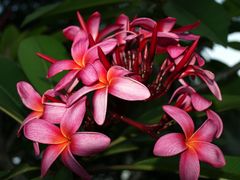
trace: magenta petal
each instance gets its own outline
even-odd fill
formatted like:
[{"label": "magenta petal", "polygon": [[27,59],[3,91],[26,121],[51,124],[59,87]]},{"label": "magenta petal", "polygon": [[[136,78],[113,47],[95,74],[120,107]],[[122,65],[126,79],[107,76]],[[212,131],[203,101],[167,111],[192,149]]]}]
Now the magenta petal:
[{"label": "magenta petal", "polygon": [[54,89],[55,92],[59,91],[63,89],[67,89],[75,82],[77,75],[79,72],[79,70],[73,70],[69,72],[68,72],[57,84]]},{"label": "magenta petal", "polygon": [[67,141],[66,139],[61,133],[60,129],[56,126],[52,124],[47,121],[39,119],[35,119],[34,121],[31,121],[24,125],[24,133],[25,137],[33,141],[45,144],[59,144]]},{"label": "magenta petal", "polygon": [[193,93],[191,97],[193,107],[198,111],[200,111],[200,112],[205,110],[209,108],[212,104],[212,102],[203,97],[197,93]]},{"label": "magenta petal", "polygon": [[181,86],[175,90],[170,100],[169,101],[170,104],[177,95],[185,94],[189,94],[189,95],[193,93],[194,91],[195,93],[195,90],[189,86]]},{"label": "magenta petal", "polygon": [[79,100],[74,104],[72,106],[68,107],[64,114],[64,115],[60,124],[61,131],[65,136],[70,138],[72,134],[74,134],[79,128],[82,122],[83,118],[85,114],[86,108],[86,97],[83,97],[83,98]]},{"label": "magenta petal", "polygon": [[168,52],[171,57],[175,59],[176,58],[182,54],[183,54],[183,53],[186,49],[186,47],[178,46],[168,46],[167,49]]},{"label": "magenta petal", "polygon": [[42,119],[49,121],[51,123],[55,123],[53,124],[58,123],[56,124],[60,123],[61,120],[65,111],[66,111],[66,105],[62,103],[45,103],[44,107],[44,111],[43,114]]},{"label": "magenta petal", "polygon": [[76,36],[80,31],[80,28],[77,26],[69,26],[63,30],[63,33],[66,38],[72,41],[73,41]]},{"label": "magenta petal", "polygon": [[171,133],[163,136],[158,139],[154,147],[153,153],[157,156],[172,156],[182,152],[183,151],[187,148],[185,142],[185,138],[183,134],[177,133]]},{"label": "magenta petal", "polygon": [[88,64],[84,67],[86,68],[81,69],[81,70],[78,75],[78,76],[82,81],[83,84],[88,86],[93,84],[94,83],[98,80],[98,75],[95,69],[92,64]]},{"label": "magenta petal", "polygon": [[163,32],[167,32],[171,31],[171,30],[174,26],[176,22],[176,18],[170,17],[166,17],[168,18],[161,19],[159,22],[159,28],[158,30]]},{"label": "magenta petal", "polygon": [[70,145],[71,151],[74,155],[83,156],[90,156],[98,153],[104,150],[110,145],[110,141],[111,141],[109,137],[101,133],[95,132],[81,132],[73,135],[71,139],[71,143]]},{"label": "magenta petal", "polygon": [[121,29],[122,26],[117,24],[113,24],[109,25],[100,31],[98,36],[96,40],[96,42],[103,40],[103,38],[104,38],[110,34],[111,33],[116,32],[116,31]]},{"label": "magenta petal", "polygon": [[60,60],[62,61],[57,61],[57,62],[51,65],[48,71],[48,77],[51,77],[65,70],[70,70],[79,69],[79,66],[72,60]]},{"label": "magenta petal", "polygon": [[99,125],[102,125],[104,123],[106,115],[107,109],[108,92],[108,88],[103,88],[98,90],[94,93],[93,100],[93,114],[95,122]]},{"label": "magenta petal", "polygon": [[218,114],[211,110],[207,110],[207,115],[208,119],[214,120],[213,121],[216,125],[218,127],[217,129],[216,138],[219,138],[221,135],[223,131],[223,124],[222,120]]},{"label": "magenta petal", "polygon": [[70,106],[71,105],[83,96],[88,93],[95,90],[100,89],[104,87],[105,86],[101,84],[97,84],[95,85],[89,86],[85,86],[80,89],[74,93],[68,98],[67,102],[67,106]]},{"label": "magenta petal", "polygon": [[40,151],[39,144],[40,143],[34,142],[33,143],[34,152],[35,156],[39,156],[40,155]]},{"label": "magenta petal", "polygon": [[149,18],[137,18],[133,20],[130,24],[130,26],[139,26],[145,28],[149,30],[153,30],[153,29],[156,25],[157,23],[153,20]]},{"label": "magenta petal", "polygon": [[218,124],[216,124],[215,120],[209,119],[207,119],[201,126],[193,135],[192,137],[194,140],[195,141],[205,141],[210,142],[216,137],[218,130]]},{"label": "magenta petal", "polygon": [[96,12],[92,14],[89,18],[87,22],[87,25],[88,31],[92,36],[94,40],[96,40],[98,33],[100,24],[101,16],[99,12]]},{"label": "magenta petal", "polygon": [[117,66],[115,65],[113,66],[108,70],[107,75],[107,80],[109,81],[113,78],[122,77],[131,73],[130,71],[120,66]]},{"label": "magenta petal", "polygon": [[42,101],[41,97],[34,89],[29,83],[22,81],[17,83],[17,89],[18,93],[21,98],[22,101],[26,107],[35,111],[42,111],[43,109]]},{"label": "magenta petal", "polygon": [[186,137],[188,138],[193,134],[194,130],[194,126],[193,121],[189,115],[184,111],[183,110],[173,106],[168,105],[164,105],[166,106],[163,106],[163,110],[171,117],[180,125],[184,132]]},{"label": "magenta petal", "polygon": [[71,53],[74,60],[78,65],[82,66],[83,64],[83,58],[87,50],[89,45],[88,34],[85,32],[81,30],[77,35],[75,38],[71,48]]},{"label": "magenta petal", "polygon": [[72,154],[70,150],[70,147],[69,146],[62,152],[61,157],[62,161],[66,167],[67,167],[72,171],[82,178],[84,180],[90,180],[91,178],[91,177],[87,172],[77,161]]},{"label": "magenta petal", "polygon": [[62,152],[65,148],[67,144],[60,144],[58,145],[49,145],[46,149],[43,154],[41,168],[41,175],[42,177],[45,176],[48,170],[53,163]]},{"label": "magenta petal", "polygon": [[195,149],[198,155],[199,159],[200,160],[210,164],[211,165],[216,168],[218,168],[222,167],[226,164],[223,153],[222,152],[216,145],[206,142],[197,142],[196,146],[197,148]]},{"label": "magenta petal", "polygon": [[114,49],[117,44],[117,43],[116,39],[108,39],[104,41],[100,43],[99,43],[87,50],[87,51],[84,57],[84,64],[91,63],[92,63],[96,60],[99,59],[98,52],[98,47],[100,47],[104,53],[105,54],[107,54]]},{"label": "magenta petal", "polygon": [[180,179],[183,180],[198,180],[198,178],[200,174],[200,166],[198,156],[194,149],[189,149],[187,150],[181,154],[180,162],[179,167]]},{"label": "magenta petal", "polygon": [[120,77],[116,78],[113,78],[110,82],[109,89],[109,93],[119,98],[126,100],[133,101],[140,100],[144,100],[150,97],[150,92],[146,86],[139,82],[131,78],[127,77]]},{"label": "magenta petal", "polygon": [[18,137],[19,136],[22,129],[25,125],[26,124],[31,121],[35,119],[37,119],[41,117],[42,116],[42,112],[32,111],[34,112],[32,112],[25,118],[20,127],[18,130],[17,135],[18,133]]}]

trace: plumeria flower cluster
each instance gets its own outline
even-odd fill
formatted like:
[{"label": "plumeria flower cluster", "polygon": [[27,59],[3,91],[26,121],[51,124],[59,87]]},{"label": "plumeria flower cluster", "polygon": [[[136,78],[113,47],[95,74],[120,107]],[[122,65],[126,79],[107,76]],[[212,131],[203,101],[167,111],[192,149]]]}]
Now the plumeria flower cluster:
[{"label": "plumeria flower cluster", "polygon": [[[21,82],[17,83],[17,89],[24,105],[32,111],[26,118],[19,129],[18,134],[23,133],[25,137],[33,142],[35,154],[40,155],[39,144],[47,144],[46,148],[43,152],[41,171],[41,175],[45,176],[53,162],[60,156],[63,164],[83,179],[91,179],[91,177],[75,158],[74,155],[83,157],[94,155],[103,151],[109,146],[111,140],[108,136],[100,132],[89,131],[92,127],[103,126],[107,123],[111,124],[116,119],[129,124],[150,135],[157,140],[153,150],[155,156],[171,156],[181,154],[179,170],[181,179],[186,180],[198,179],[200,172],[199,161],[204,161],[215,167],[222,167],[225,163],[223,154],[217,146],[211,143],[215,138],[219,138],[223,129],[222,119],[210,109],[212,102],[199,94],[191,85],[190,78],[199,78],[207,85],[209,89],[218,100],[222,99],[221,94],[213,73],[203,68],[205,62],[203,58],[195,52],[200,36],[188,32],[198,26],[199,22],[181,27],[175,28],[176,19],[171,17],[155,21],[149,18],[136,18],[131,21],[125,14],[121,14],[113,24],[100,29],[101,15],[97,12],[92,14],[86,22],[79,12],[77,13],[79,26],[73,25],[66,27],[63,31],[64,36],[71,42],[71,59],[58,60],[40,52],[36,54],[51,64],[46,78],[50,78],[63,71],[67,71],[54,88],[46,91],[41,97],[28,82]],[[179,84],[168,103],[162,107],[165,113],[159,123],[151,125],[142,124],[115,112],[108,104],[109,95],[128,101],[150,101],[166,95],[173,84]],[[198,130],[194,132],[194,123],[188,112],[206,112],[207,119]],[[181,127],[184,133],[172,133],[159,137],[159,131],[163,130],[170,126],[172,121],[176,121]],[[155,63],[155,56],[165,55],[161,62]],[[88,95],[93,92],[93,96]],[[181,45],[188,44],[188,46]]]}]

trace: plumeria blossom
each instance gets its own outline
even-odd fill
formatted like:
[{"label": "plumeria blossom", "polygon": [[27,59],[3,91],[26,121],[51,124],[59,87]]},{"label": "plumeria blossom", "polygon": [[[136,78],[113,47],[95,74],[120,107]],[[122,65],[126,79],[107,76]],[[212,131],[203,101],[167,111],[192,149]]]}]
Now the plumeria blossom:
[{"label": "plumeria blossom", "polygon": [[181,101],[181,105],[179,105],[187,111],[192,106],[198,111],[203,111],[209,108],[212,104],[212,102],[203,97],[195,91],[192,87],[188,86],[182,86],[177,89],[176,89],[171,98],[169,101],[170,104],[177,95],[178,97],[176,104],[177,103]]},{"label": "plumeria blossom", "polygon": [[86,34],[83,30],[82,33],[78,33],[73,42],[71,50],[71,54],[73,58],[73,60],[65,60],[57,61],[50,66],[48,73],[48,77],[51,77],[59,73],[64,70],[70,70],[59,82],[55,87],[55,91],[58,91],[67,87],[71,84],[77,79],[81,79],[84,84],[89,85],[90,85],[96,81],[97,81],[98,77],[97,78],[97,73],[92,65],[93,62],[97,59],[98,59],[98,52],[97,48],[100,47],[106,55],[107,54],[114,49],[113,48],[116,46],[116,40],[114,39],[109,39],[94,46],[90,48],[89,47],[89,41],[87,33]]},{"label": "plumeria blossom", "polygon": [[89,156],[97,153],[102,151],[107,148],[110,143],[110,139],[105,135],[101,133],[93,132],[77,132],[81,124],[86,110],[85,105],[86,97],[84,97],[72,106],[75,107],[66,111],[62,120],[61,119],[60,128],[56,126],[45,120],[37,119],[26,124],[24,129],[24,133],[25,137],[35,142],[46,144],[48,145],[43,154],[41,169],[41,176],[45,176],[50,167],[57,158],[59,156],[61,156],[61,159],[65,166],[81,177],[86,180],[91,178],[84,168],[77,162],[73,155],[84,156]]},{"label": "plumeria blossom", "polygon": [[166,113],[171,117],[180,125],[183,130],[184,134],[180,133],[171,133],[163,136],[158,139],[154,147],[153,153],[157,156],[171,156],[181,154],[179,168],[180,178],[183,180],[197,180],[199,176],[200,172],[200,166],[199,161],[203,161],[217,168],[221,167],[225,165],[225,160],[222,151],[215,145],[211,143],[214,138],[219,138],[222,132],[222,124],[221,120],[219,116],[215,116],[216,114],[210,110],[208,113],[208,118],[197,131],[194,132],[194,125],[192,120],[190,116],[184,111],[176,107],[168,105],[163,106],[163,108]]},{"label": "plumeria blossom", "polygon": [[[93,100],[93,104],[94,112],[93,111],[94,118],[97,124],[102,125],[104,122],[107,110],[108,93],[121,99],[132,101],[140,100],[144,100],[150,97],[150,93],[147,87],[142,84],[136,80],[126,76],[131,73],[131,72],[124,68],[119,66],[112,66],[108,71],[105,69],[100,61],[96,61],[94,65],[99,73],[99,83],[92,86],[83,86],[80,90],[76,91],[73,95],[69,97],[67,105],[71,105],[84,95],[89,92],[96,90],[94,94]],[[137,94],[136,92],[137,89]]]},{"label": "plumeria blossom", "polygon": [[[18,131],[18,135],[20,135],[20,132],[28,122],[32,121],[35,119],[43,117],[47,119],[47,121],[51,122],[52,123],[60,123],[60,120],[64,113],[66,109],[66,105],[62,103],[58,103],[54,102],[55,103],[49,103],[45,102],[46,100],[45,96],[48,95],[52,95],[51,90],[45,92],[45,94],[41,97],[29,83],[22,81],[17,83],[17,90],[20,97],[24,105],[32,111],[25,119],[22,123]],[[34,143],[35,154],[39,156],[39,148],[37,143]]]}]

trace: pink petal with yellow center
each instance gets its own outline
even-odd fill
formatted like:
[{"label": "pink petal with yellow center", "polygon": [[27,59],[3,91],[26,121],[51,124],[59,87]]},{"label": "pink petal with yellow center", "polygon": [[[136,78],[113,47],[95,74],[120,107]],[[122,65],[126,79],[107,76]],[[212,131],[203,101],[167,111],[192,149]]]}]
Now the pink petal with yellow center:
[{"label": "pink petal with yellow center", "polygon": [[83,66],[84,66],[83,60],[85,53],[86,53],[89,46],[88,34],[85,32],[81,30],[77,35],[75,38],[71,48],[71,54],[74,60],[78,65],[82,67]]},{"label": "pink petal with yellow center", "polygon": [[68,145],[66,144],[60,144],[56,145],[49,145],[45,150],[43,154],[41,168],[41,177],[45,176],[48,170],[53,163],[66,147]]},{"label": "pink petal with yellow center", "polygon": [[60,60],[62,61],[57,61],[57,62],[51,65],[48,71],[48,77],[51,77],[65,70],[69,70],[80,69],[80,67],[72,60]]},{"label": "pink petal with yellow center", "polygon": [[193,121],[189,115],[184,111],[183,110],[173,106],[168,105],[164,105],[166,106],[163,106],[163,110],[179,124],[183,130],[186,137],[187,138],[191,136],[193,134],[194,130],[194,126]]},{"label": "pink petal with yellow center", "polygon": [[74,134],[71,139],[71,142],[70,147],[71,151],[74,155],[83,156],[90,156],[101,152],[107,148],[110,144],[110,140],[111,141],[109,137],[101,133],[95,132],[80,132],[75,134]]},{"label": "pink petal with yellow center", "polygon": [[119,78],[115,78],[111,79],[109,87],[109,93],[121,99],[132,101],[140,100],[144,100],[150,97],[150,92],[146,86],[139,82],[131,78],[125,77],[117,77]]},{"label": "pink petal with yellow center", "polygon": [[131,73],[130,71],[120,66],[113,66],[108,70],[107,75],[107,80],[110,81],[111,81],[112,78],[118,77],[122,77]]},{"label": "pink petal with yellow center", "polygon": [[107,88],[103,88],[98,90],[94,93],[93,100],[93,114],[95,122],[99,125],[102,125],[104,123],[106,115],[107,109],[108,92],[108,88],[106,87]]},{"label": "pink petal with yellow center", "polygon": [[211,165],[216,168],[218,168],[222,167],[226,164],[223,153],[222,152],[216,145],[206,142],[200,141],[202,142],[197,142],[196,148],[195,149],[198,155],[199,159],[200,160],[205,162]]},{"label": "pink petal with yellow center", "polygon": [[194,149],[190,149],[189,147],[189,149],[182,153],[180,159],[179,169],[180,177],[181,180],[198,180],[198,178],[200,174],[200,166],[198,156]]},{"label": "pink petal with yellow center", "polygon": [[62,134],[59,128],[56,126],[52,124],[47,121],[39,119],[35,119],[34,121],[31,121],[24,125],[24,133],[25,137],[33,141],[45,144],[59,144],[67,141],[67,140]]},{"label": "pink petal with yellow center", "polygon": [[191,138],[195,141],[203,141],[210,142],[216,137],[218,130],[218,126],[215,121],[211,119],[207,119],[193,135]]},{"label": "pink petal with yellow center", "polygon": [[187,148],[185,142],[185,138],[183,134],[179,133],[169,133],[171,134],[167,134],[159,138],[154,146],[154,150],[153,151],[154,155],[159,156],[172,156],[178,154],[182,152]]},{"label": "pink petal with yellow center", "polygon": [[83,97],[83,98],[79,100],[74,104],[72,106],[68,107],[63,116],[60,125],[60,127],[62,134],[66,135],[65,136],[70,138],[79,128],[81,124],[85,114],[86,110],[86,97]]},{"label": "pink petal with yellow center", "polygon": [[61,155],[62,162],[63,162],[66,167],[67,167],[76,174],[82,178],[80,179],[86,180],[90,180],[91,178],[91,177],[88,173],[77,161],[72,154],[69,146],[66,148],[65,148]]},{"label": "pink petal with yellow center", "polygon": [[29,83],[22,81],[21,81],[17,83],[17,90],[20,97],[24,105],[30,109],[31,109],[35,111],[42,111],[43,109],[42,101],[41,97],[34,89]]}]

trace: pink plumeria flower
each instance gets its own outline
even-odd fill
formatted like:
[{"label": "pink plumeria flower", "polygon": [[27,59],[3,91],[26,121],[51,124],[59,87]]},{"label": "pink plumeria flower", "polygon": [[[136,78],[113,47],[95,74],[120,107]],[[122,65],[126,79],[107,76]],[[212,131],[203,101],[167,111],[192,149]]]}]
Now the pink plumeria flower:
[{"label": "pink plumeria flower", "polygon": [[[18,135],[20,135],[20,132],[28,122],[41,117],[47,119],[49,122],[54,123],[60,123],[60,119],[63,115],[66,109],[66,105],[64,103],[60,103],[54,102],[55,103],[49,102],[50,103],[45,102],[45,96],[48,95],[52,95],[52,94],[51,90],[45,92],[43,96],[41,97],[29,83],[22,81],[17,83],[17,90],[20,97],[24,105],[32,111],[24,120],[21,125],[18,131]],[[34,143],[35,154],[37,155],[40,153],[39,150],[38,143]]]},{"label": "pink plumeria flower", "polygon": [[[212,102],[203,97],[195,91],[192,87],[188,86],[184,85],[186,86],[182,86],[177,89],[176,89],[171,98],[169,101],[170,104],[176,96],[178,96],[177,103],[180,101],[182,101],[183,102],[179,105],[186,110],[187,109],[192,109],[191,107],[193,106],[195,110],[199,111],[203,111],[209,108],[212,104]],[[183,98],[185,99],[182,99]]]},{"label": "pink plumeria flower", "polygon": [[90,175],[86,171],[76,160],[73,155],[84,156],[89,156],[97,153],[102,151],[108,147],[110,143],[110,139],[105,135],[100,133],[94,132],[77,132],[82,122],[86,109],[86,96],[73,105],[74,107],[67,110],[64,114],[64,116],[60,124],[60,128],[57,126],[52,124],[45,120],[39,119],[30,122],[25,125],[24,132],[25,137],[33,141],[44,144],[48,145],[43,154],[41,169],[41,176],[45,176],[48,170],[58,156],[61,156],[61,159],[65,166],[72,170],[75,173],[83,179],[90,180]]},{"label": "pink plumeria flower", "polygon": [[77,12],[77,16],[80,24],[80,27],[76,26],[69,26],[63,30],[63,32],[66,38],[72,41],[74,41],[75,38],[80,31],[80,33],[83,31],[88,34],[90,34],[94,41],[97,42],[103,41],[105,37],[114,32],[121,29],[121,26],[116,24],[113,24],[106,27],[100,31],[100,26],[101,16],[99,12],[95,12],[91,15],[87,21],[86,23],[83,18],[79,12]]},{"label": "pink plumeria flower", "polygon": [[220,118],[217,114],[212,111],[208,111],[208,118],[197,131],[194,132],[194,125],[192,120],[190,116],[184,111],[174,106],[167,105],[163,107],[164,111],[171,117],[180,125],[183,130],[184,134],[180,133],[171,133],[163,136],[158,139],[154,147],[153,153],[157,156],[171,156],[175,155],[180,154],[180,163],[179,168],[180,178],[183,180],[197,180],[200,174],[200,166],[199,161],[203,161],[217,168],[223,167],[225,164],[225,160],[222,151],[215,145],[211,143],[214,138],[219,138],[222,132],[222,122]]},{"label": "pink plumeria flower", "polygon": [[[55,91],[58,91],[67,87],[72,87],[69,89],[73,89],[72,84],[77,85],[76,80],[81,79],[84,85],[90,85],[93,83],[98,80],[98,78],[97,73],[92,65],[92,64],[95,60],[99,58],[98,55],[98,47],[102,47],[101,48],[105,54],[108,54],[116,45],[116,40],[114,39],[109,39],[94,46],[90,48],[89,47],[89,41],[87,33],[86,34],[83,30],[82,33],[78,33],[74,40],[73,45],[72,43],[71,53],[73,60],[67,60],[55,61],[50,67],[48,73],[48,77],[51,77],[63,71],[64,70],[70,70],[58,83],[55,87]],[[41,55],[41,57],[47,60],[47,56]]]},{"label": "pink plumeria flower", "polygon": [[96,90],[93,97],[93,115],[95,120],[98,125],[102,125],[104,123],[107,109],[108,93],[121,99],[127,100],[131,101],[144,100],[150,97],[150,93],[147,87],[138,81],[126,76],[131,73],[131,72],[124,68],[119,66],[112,66],[108,71],[105,69],[100,61],[95,61],[94,65],[96,69],[99,74],[99,82],[92,86],[85,86],[71,95],[68,100],[67,105],[70,105],[74,103],[85,94],[92,91]]}]

